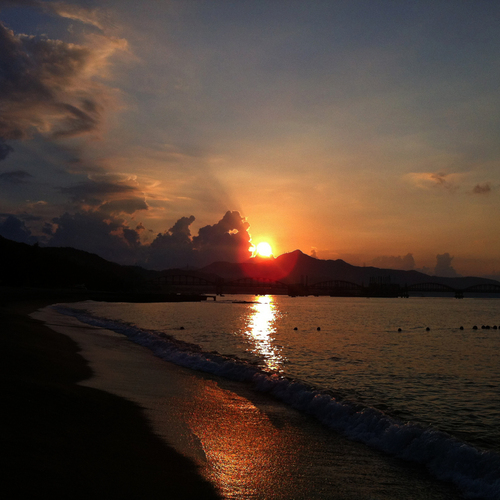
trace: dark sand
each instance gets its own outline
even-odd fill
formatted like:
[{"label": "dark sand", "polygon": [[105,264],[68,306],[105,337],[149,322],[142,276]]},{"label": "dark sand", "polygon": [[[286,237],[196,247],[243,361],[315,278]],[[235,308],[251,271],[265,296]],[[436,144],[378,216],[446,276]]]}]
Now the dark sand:
[{"label": "dark sand", "polygon": [[79,381],[89,378],[92,374],[87,362],[80,356],[77,344],[66,336],[55,332],[41,322],[28,317],[29,313],[48,304],[47,299],[0,304],[0,336],[1,402],[0,423],[1,469],[0,496],[5,499],[24,498],[77,498],[137,499],[141,498],[196,499],[219,498],[211,484],[203,479],[194,463],[165,444],[151,429],[139,406],[132,402],[101,390],[77,385]]}]

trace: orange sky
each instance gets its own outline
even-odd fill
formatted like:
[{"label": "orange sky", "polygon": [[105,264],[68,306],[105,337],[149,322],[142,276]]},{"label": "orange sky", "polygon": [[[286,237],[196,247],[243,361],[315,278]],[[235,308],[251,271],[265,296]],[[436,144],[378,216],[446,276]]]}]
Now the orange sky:
[{"label": "orange sky", "polygon": [[113,237],[122,239],[140,264],[144,248],[183,217],[196,217],[190,225],[191,238],[203,227],[217,224],[227,211],[236,211],[248,221],[252,242],[270,241],[276,254],[297,249],[320,258],[341,258],[355,265],[409,266],[413,256],[413,268],[434,272],[437,255],[449,254],[451,267],[459,274],[500,275],[500,188],[499,103],[500,5],[484,3],[358,1],[302,2],[175,1],[167,2],[94,1],[43,2],[1,7],[3,65],[7,76],[1,104],[7,110],[0,128],[0,234],[23,241],[49,243],[60,225],[81,233],[73,224],[78,219],[94,241],[83,249],[109,256]]}]

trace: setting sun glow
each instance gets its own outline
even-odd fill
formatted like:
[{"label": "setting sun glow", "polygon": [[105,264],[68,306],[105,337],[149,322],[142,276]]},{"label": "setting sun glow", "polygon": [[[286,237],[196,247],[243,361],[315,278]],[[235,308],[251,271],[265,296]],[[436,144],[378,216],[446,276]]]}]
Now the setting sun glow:
[{"label": "setting sun glow", "polygon": [[266,242],[261,242],[257,245],[256,250],[256,255],[260,257],[271,257],[273,254],[272,248],[270,244]]}]

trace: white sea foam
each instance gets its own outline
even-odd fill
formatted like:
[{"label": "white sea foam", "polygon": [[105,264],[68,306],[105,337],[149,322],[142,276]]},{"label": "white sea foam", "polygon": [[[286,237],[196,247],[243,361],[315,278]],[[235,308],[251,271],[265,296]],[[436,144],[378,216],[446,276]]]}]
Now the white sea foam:
[{"label": "white sea foam", "polygon": [[500,455],[490,451],[482,451],[462,442],[443,432],[432,428],[425,428],[412,423],[403,423],[374,408],[367,408],[337,399],[331,394],[320,391],[302,382],[289,379],[278,374],[265,371],[247,362],[215,353],[203,352],[199,346],[181,341],[159,332],[144,330],[131,325],[92,316],[80,310],[55,305],[57,312],[73,316],[85,323],[114,331],[125,335],[132,341],[148,348],[158,357],[182,366],[239,381],[251,382],[256,390],[267,392],[287,404],[316,418],[325,425],[349,438],[405,460],[424,464],[437,478],[455,483],[468,498],[497,500],[500,496]]}]

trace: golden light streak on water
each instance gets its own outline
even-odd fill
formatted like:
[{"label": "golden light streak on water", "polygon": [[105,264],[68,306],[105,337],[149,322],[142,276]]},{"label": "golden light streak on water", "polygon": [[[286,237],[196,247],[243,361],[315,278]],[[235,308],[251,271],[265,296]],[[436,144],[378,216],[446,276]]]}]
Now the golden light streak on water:
[{"label": "golden light streak on water", "polygon": [[250,315],[247,326],[246,334],[255,354],[262,356],[267,367],[274,371],[279,371],[282,367],[286,360],[281,351],[280,347],[275,344],[276,325],[278,318],[278,309],[273,296],[258,297],[258,302],[255,302],[250,310]]}]

